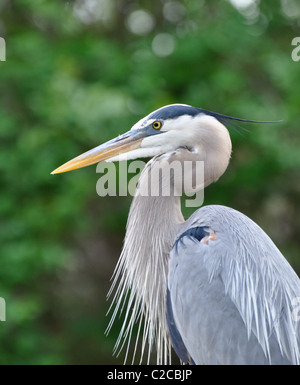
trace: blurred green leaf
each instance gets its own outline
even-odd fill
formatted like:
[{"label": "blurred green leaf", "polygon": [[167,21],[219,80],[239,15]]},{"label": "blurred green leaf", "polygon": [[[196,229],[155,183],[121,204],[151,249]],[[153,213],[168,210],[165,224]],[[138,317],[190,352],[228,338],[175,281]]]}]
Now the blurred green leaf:
[{"label": "blurred green leaf", "polygon": [[[230,129],[233,145],[233,153],[230,167],[220,180],[205,190],[205,204],[224,204],[244,212],[264,228],[299,273],[300,269],[299,243],[300,223],[300,177],[299,62],[292,62],[291,55],[293,38],[300,35],[299,25],[290,8],[290,2],[255,2],[248,8],[237,9],[229,2],[189,0],[146,2],[108,0],[98,1],[18,0],[1,2],[0,35],[6,39],[7,61],[0,63],[0,171],[1,175],[0,214],[0,296],[6,299],[8,321],[0,323],[0,364],[57,364],[122,363],[122,356],[112,358],[113,345],[119,330],[116,325],[108,338],[103,335],[108,319],[104,317],[109,305],[105,301],[110,279],[121,249],[130,201],[128,197],[97,197],[95,188],[98,177],[93,167],[69,174],[52,176],[50,172],[69,159],[129,129],[139,119],[151,111],[165,104],[180,102],[235,116],[251,119],[272,120],[284,119],[283,123],[264,125],[242,125],[251,132],[240,135]],[[155,22],[142,35],[134,34],[129,26],[131,13],[141,9],[148,11]],[[167,56],[157,56],[152,49],[153,40],[160,33],[170,34],[174,40],[174,50]],[[192,210],[184,209],[185,216],[191,215]],[[175,13],[171,15],[166,14],[168,9]]]}]

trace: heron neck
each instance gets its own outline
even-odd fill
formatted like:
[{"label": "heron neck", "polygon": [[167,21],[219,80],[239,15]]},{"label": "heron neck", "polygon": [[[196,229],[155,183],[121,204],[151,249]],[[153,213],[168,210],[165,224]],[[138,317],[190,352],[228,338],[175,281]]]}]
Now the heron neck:
[{"label": "heron neck", "polygon": [[176,196],[172,196],[168,197],[164,196],[147,196],[147,197],[136,195],[132,202],[128,219],[126,236],[134,236],[137,243],[143,250],[148,252],[147,258],[149,257],[149,253],[157,255],[157,258],[165,258],[165,254],[168,255],[174,241],[174,238],[178,228],[178,225],[184,222],[180,206],[180,197]]},{"label": "heron neck", "polygon": [[[144,319],[144,331],[141,331],[142,347],[148,342],[148,358],[154,344],[157,352],[157,364],[167,364],[171,362],[171,345],[166,317],[167,268],[169,255],[179,225],[184,221],[180,207],[180,197],[140,196],[138,187],[132,202],[128,219],[123,249],[115,271],[115,278],[112,286],[112,290],[119,281],[114,299],[115,307],[112,323],[118,311],[122,307],[123,299],[129,292],[128,304],[123,325],[117,345],[127,335],[129,345],[131,336],[130,332],[140,316]],[[141,177],[139,183],[143,182]]]},{"label": "heron neck", "polygon": [[148,341],[155,341],[157,353],[157,364],[167,364],[166,357],[170,357],[170,344],[168,328],[166,317],[166,306],[167,274],[169,254],[173,244],[179,225],[184,221],[180,207],[180,197],[175,197],[149,196],[145,197],[136,195],[133,200],[130,210],[123,252],[127,260],[127,266],[131,267],[125,272],[131,276],[131,290],[135,293],[136,301],[143,310],[145,317],[145,324],[149,326],[149,330]]}]

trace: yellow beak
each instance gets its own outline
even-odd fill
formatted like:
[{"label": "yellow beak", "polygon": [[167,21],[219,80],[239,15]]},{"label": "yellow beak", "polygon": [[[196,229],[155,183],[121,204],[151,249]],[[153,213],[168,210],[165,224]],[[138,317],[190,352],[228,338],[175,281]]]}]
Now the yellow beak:
[{"label": "yellow beak", "polygon": [[114,157],[120,154],[125,153],[140,148],[141,142],[145,136],[145,132],[142,130],[131,130],[124,134],[80,155],[64,164],[50,173],[53,174],[62,173],[80,168],[100,162]]}]

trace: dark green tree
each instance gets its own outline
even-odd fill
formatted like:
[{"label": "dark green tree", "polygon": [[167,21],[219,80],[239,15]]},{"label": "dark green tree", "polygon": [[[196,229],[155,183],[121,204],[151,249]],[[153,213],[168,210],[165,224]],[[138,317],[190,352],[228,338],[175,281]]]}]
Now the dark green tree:
[{"label": "dark green tree", "polygon": [[292,39],[299,35],[300,5],[294,0],[267,2],[211,1],[185,0],[137,1],[132,0],[66,1],[5,0],[0,5],[0,34],[6,41],[6,62],[0,62],[0,166],[2,187],[0,198],[0,296],[5,298],[7,306],[6,322],[0,322],[0,364],[109,363],[122,362],[122,357],[112,358],[111,354],[118,330],[118,324],[108,338],[103,335],[109,319],[104,315],[108,308],[105,298],[112,272],[122,246],[130,197],[97,197],[95,187],[98,177],[94,167],[55,177],[49,174],[52,170],[73,157],[129,129],[137,120],[158,107],[175,102],[184,103],[231,115],[252,119],[271,120],[283,119],[283,123],[268,125],[246,125],[250,132],[240,135],[232,129],[233,153],[230,167],[220,181],[205,191],[205,204],[224,204],[240,210],[257,222],[270,236],[299,273],[300,195],[299,86],[300,62],[292,60]]}]

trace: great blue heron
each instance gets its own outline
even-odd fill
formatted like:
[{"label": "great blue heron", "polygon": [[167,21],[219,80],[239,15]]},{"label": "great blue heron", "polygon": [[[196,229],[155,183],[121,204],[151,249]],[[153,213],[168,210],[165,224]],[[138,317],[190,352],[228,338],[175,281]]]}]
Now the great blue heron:
[{"label": "great blue heron", "polygon": [[[111,323],[121,309],[125,312],[125,319],[117,343],[119,347],[130,343],[134,324],[138,322],[138,335],[142,339],[141,358],[147,350],[148,359],[154,345],[157,352],[157,363],[170,363],[171,343],[179,357],[184,363],[205,364],[300,364],[300,331],[296,306],[300,302],[300,280],[290,265],[264,231],[250,219],[234,209],[217,205],[205,206],[197,210],[188,220],[184,220],[180,207],[180,197],[173,192],[180,189],[183,181],[171,176],[161,176],[160,183],[170,182],[173,188],[169,196],[142,196],[141,191],[148,182],[149,176],[157,166],[164,168],[171,160],[204,162],[204,182],[197,185],[196,189],[201,189],[215,181],[225,172],[230,159],[232,146],[228,130],[225,125],[235,120],[248,121],[223,115],[186,105],[174,104],[158,109],[136,123],[130,131],[81,155],[58,168],[53,173],[65,172],[105,160],[135,159],[142,157],[153,157],[142,171],[130,210],[123,250],[117,265],[113,285],[115,292],[113,300],[115,307]],[[193,167],[191,172],[182,178],[195,178]],[[127,301],[127,309],[122,309]]]}]

